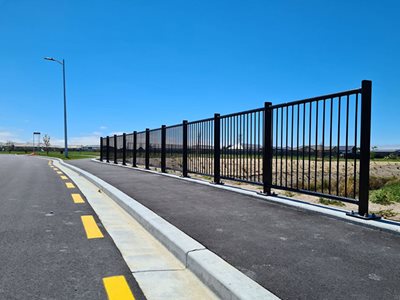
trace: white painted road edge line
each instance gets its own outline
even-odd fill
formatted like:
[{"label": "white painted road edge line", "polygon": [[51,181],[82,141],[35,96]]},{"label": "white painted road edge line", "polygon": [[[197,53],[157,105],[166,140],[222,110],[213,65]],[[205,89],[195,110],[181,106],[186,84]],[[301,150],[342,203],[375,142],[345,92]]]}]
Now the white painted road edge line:
[{"label": "white painted road edge line", "polygon": [[87,179],[99,188],[106,194],[115,201],[133,217],[156,238],[208,287],[218,295],[221,299],[279,299],[279,298],[232,266],[198,242],[135,200],[113,186],[93,175],[77,167],[67,164],[63,160],[59,160],[62,165],[76,172]]},{"label": "white painted road edge line", "polygon": [[258,198],[263,200],[281,204],[319,213],[347,221],[359,225],[375,229],[386,231],[393,233],[400,234],[400,222],[393,221],[382,218],[381,220],[365,220],[345,215],[348,211],[340,209],[327,207],[325,206],[304,202],[300,200],[290,199],[283,197],[279,197],[259,195],[257,192],[229,186],[213,184],[212,183],[196,179],[181,177],[176,175],[149,170],[118,164],[103,162],[96,159],[92,159],[94,162],[113,166],[126,168],[155,174],[170,177],[177,179],[201,184],[220,189],[228,190],[234,192]]}]

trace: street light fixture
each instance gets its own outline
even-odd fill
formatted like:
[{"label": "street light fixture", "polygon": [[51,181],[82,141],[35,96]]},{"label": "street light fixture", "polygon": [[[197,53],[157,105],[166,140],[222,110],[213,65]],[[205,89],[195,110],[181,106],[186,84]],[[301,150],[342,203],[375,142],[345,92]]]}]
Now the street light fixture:
[{"label": "street light fixture", "polygon": [[51,57],[45,57],[44,59],[49,61],[53,61],[58,63],[62,65],[63,69],[63,82],[64,102],[64,133],[65,147],[64,152],[65,158],[68,158],[68,151],[67,132],[67,118],[66,99],[66,87],[65,68],[65,61],[64,59],[61,61],[55,59]]}]

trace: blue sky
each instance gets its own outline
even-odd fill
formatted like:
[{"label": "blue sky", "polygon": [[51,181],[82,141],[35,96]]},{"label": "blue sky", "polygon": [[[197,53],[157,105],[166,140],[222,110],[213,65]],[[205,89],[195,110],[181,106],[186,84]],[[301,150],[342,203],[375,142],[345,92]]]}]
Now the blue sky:
[{"label": "blue sky", "polygon": [[100,1],[0,0],[0,141],[31,142],[33,130],[48,133],[54,143],[62,144],[63,136],[62,79],[61,65],[43,60],[46,55],[66,60],[69,135],[71,144],[92,144],[98,142],[98,137],[116,132],[124,132],[180,123],[183,119],[194,120],[212,116],[215,111],[222,114],[261,107],[266,100],[278,103],[359,87],[363,78],[373,80],[372,145],[389,145],[400,144],[399,123],[400,101],[400,22],[398,1],[251,1],[136,1]]}]

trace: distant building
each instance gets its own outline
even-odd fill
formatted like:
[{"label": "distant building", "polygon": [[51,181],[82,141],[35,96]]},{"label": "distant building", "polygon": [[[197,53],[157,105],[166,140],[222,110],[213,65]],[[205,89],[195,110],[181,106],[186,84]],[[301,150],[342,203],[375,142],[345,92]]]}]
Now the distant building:
[{"label": "distant building", "polygon": [[242,150],[252,152],[262,151],[262,145],[257,144],[243,143],[239,143],[235,144],[224,147],[224,149],[233,150]]},{"label": "distant building", "polygon": [[376,148],[378,149],[373,149],[372,148],[371,153],[374,153],[374,157],[377,158],[383,158],[387,157],[391,155],[396,157],[400,157],[400,149],[390,148]]}]

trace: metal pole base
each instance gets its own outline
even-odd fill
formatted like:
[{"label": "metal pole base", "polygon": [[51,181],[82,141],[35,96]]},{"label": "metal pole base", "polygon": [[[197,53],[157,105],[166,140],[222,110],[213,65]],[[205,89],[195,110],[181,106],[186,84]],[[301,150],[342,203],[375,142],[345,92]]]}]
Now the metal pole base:
[{"label": "metal pole base", "polygon": [[223,182],[219,182],[217,183],[213,181],[211,181],[208,183],[215,185],[224,185],[224,183]]},{"label": "metal pole base", "polygon": [[345,214],[348,216],[349,216],[361,219],[368,220],[377,220],[381,219],[381,216],[375,215],[374,213],[370,214],[360,215],[359,213],[352,211]]},{"label": "metal pole base", "polygon": [[279,195],[274,192],[270,193],[265,193],[262,191],[257,192],[258,195],[267,196],[277,196]]}]

